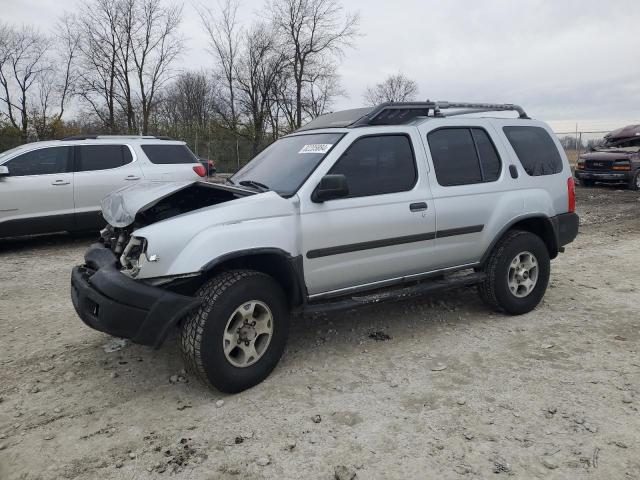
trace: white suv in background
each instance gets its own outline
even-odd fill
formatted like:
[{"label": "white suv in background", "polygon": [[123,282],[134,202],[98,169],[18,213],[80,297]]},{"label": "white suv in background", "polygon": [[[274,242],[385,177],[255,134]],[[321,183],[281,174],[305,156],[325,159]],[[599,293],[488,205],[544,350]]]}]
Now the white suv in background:
[{"label": "white suv in background", "polygon": [[196,180],[206,175],[206,171],[184,142],[144,136],[77,136],[59,140],[31,143],[0,153],[0,238],[65,231],[97,230],[106,225],[100,214],[100,202],[108,194],[122,187],[142,180],[169,181]]}]

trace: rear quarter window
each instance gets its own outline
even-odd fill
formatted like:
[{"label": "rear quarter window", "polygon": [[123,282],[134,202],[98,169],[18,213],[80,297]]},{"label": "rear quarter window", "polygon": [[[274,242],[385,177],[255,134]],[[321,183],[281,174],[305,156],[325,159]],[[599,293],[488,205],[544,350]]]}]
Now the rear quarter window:
[{"label": "rear quarter window", "polygon": [[531,176],[539,176],[556,174],[561,172],[563,168],[562,160],[558,151],[556,145],[546,130],[540,127],[528,126],[509,126],[502,129],[514,150],[526,173]]},{"label": "rear quarter window", "polygon": [[155,164],[189,164],[198,163],[197,157],[192,153],[186,145],[158,144],[149,144],[147,145],[142,145],[141,148],[151,162]]}]

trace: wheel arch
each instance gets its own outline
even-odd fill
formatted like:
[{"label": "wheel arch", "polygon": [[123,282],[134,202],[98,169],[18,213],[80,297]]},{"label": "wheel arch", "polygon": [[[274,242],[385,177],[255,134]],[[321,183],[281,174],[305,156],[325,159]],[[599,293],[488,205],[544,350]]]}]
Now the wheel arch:
[{"label": "wheel arch", "polygon": [[502,228],[493,240],[483,255],[480,263],[484,265],[498,241],[508,232],[512,230],[520,230],[527,231],[534,234],[543,240],[549,253],[549,257],[552,259],[556,258],[560,250],[558,245],[557,234],[558,228],[554,219],[544,215],[529,215],[531,216],[518,217]]},{"label": "wheel arch", "polygon": [[203,265],[201,278],[203,282],[222,272],[235,269],[249,269],[264,273],[275,279],[281,286],[287,295],[288,302],[291,307],[296,307],[306,303],[307,293],[304,278],[302,256],[293,256],[283,250],[276,248],[257,248],[227,253]]}]

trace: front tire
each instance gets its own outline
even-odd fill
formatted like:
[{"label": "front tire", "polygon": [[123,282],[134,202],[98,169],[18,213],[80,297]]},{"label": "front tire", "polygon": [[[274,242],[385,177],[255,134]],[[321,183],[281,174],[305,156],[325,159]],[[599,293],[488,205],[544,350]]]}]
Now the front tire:
[{"label": "front tire", "polygon": [[479,291],[482,299],[488,306],[497,311],[515,315],[523,314],[531,311],[538,305],[546,291],[550,273],[550,262],[549,253],[545,244],[538,236],[526,231],[514,230],[508,232],[496,245],[490,255],[483,269],[486,274],[486,278],[480,285]]},{"label": "front tire", "polygon": [[254,386],[264,380],[276,366],[284,351],[289,329],[289,311],[285,295],[280,286],[274,279],[260,272],[248,270],[234,270],[219,274],[207,282],[196,293],[203,301],[200,307],[189,315],[182,326],[181,343],[186,368],[206,383],[223,392],[236,393]]}]

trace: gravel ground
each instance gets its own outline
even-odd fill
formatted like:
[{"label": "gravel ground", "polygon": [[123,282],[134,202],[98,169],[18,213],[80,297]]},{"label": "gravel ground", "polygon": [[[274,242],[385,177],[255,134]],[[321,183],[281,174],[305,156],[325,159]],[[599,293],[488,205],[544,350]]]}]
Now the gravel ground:
[{"label": "gravel ground", "polygon": [[118,342],[81,324],[69,303],[69,267],[80,262],[90,240],[59,236],[0,243],[0,479],[234,479],[257,478],[290,479],[373,478],[640,478],[640,374],[637,266],[640,260],[640,196],[634,192],[600,188],[578,191],[579,212],[583,221],[577,241],[553,263],[551,285],[543,302],[536,311],[516,318],[487,312],[472,289],[336,314],[300,319],[293,326],[287,351],[274,373],[260,386],[231,397],[209,390],[184,372],[175,336],[160,351]]}]

